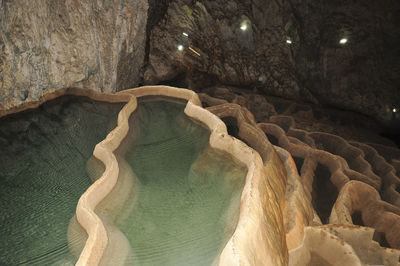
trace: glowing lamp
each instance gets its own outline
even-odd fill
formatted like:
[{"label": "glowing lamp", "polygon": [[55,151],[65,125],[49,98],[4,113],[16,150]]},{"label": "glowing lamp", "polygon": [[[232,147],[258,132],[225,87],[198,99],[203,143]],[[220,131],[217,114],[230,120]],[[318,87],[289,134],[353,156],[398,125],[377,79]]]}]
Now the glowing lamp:
[{"label": "glowing lamp", "polygon": [[248,27],[247,25],[247,21],[246,20],[242,22],[240,28],[242,31],[246,31]]}]

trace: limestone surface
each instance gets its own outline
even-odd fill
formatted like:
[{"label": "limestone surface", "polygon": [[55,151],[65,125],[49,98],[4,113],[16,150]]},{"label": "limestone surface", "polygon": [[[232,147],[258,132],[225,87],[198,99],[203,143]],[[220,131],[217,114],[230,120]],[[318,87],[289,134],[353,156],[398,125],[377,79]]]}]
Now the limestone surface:
[{"label": "limestone surface", "polygon": [[84,1],[49,1],[38,0],[34,1],[0,1],[0,109],[7,109],[25,102],[37,100],[45,94],[59,89],[71,87],[89,88],[97,91],[111,92],[135,86],[139,83],[141,67],[144,57],[146,36],[145,31],[148,5],[146,0]]},{"label": "limestone surface", "polygon": [[[243,141],[251,134],[240,128],[239,123],[225,117],[235,109],[244,109],[248,117],[258,117],[258,123],[253,122],[266,136],[258,138],[271,143],[285,166],[286,174],[286,183],[285,206],[283,214],[290,265],[398,265],[400,256],[399,243],[400,209],[398,205],[400,179],[396,171],[398,165],[399,151],[394,145],[371,135],[360,135],[341,130],[332,131],[330,126],[322,124],[313,126],[314,110],[310,106],[282,105],[280,101],[266,99],[257,101],[272,106],[266,120],[256,114],[252,116],[244,107],[239,107],[236,103],[254,108],[254,97],[223,88],[214,90],[212,94],[218,98],[203,94],[201,98],[209,110],[222,117],[230,133]],[[327,132],[316,131],[312,128],[327,130]],[[308,127],[304,127],[306,119],[310,122]],[[301,129],[297,127],[297,122],[301,123]],[[262,155],[262,149],[256,149]],[[339,132],[343,137],[337,136]],[[251,146],[255,145],[246,141]]]}]

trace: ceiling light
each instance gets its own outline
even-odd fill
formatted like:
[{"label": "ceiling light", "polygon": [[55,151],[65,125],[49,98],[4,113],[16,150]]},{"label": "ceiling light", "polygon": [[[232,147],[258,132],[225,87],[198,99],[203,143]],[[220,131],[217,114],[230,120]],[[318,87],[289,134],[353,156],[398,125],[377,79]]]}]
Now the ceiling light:
[{"label": "ceiling light", "polygon": [[178,47],[177,47],[179,51],[183,51],[184,48],[183,45],[178,45]]},{"label": "ceiling light", "polygon": [[398,111],[396,110],[398,109],[394,108],[392,109],[393,113],[396,113]]},{"label": "ceiling light", "polygon": [[240,25],[240,29],[243,31],[246,31],[248,28],[248,24],[250,23],[249,20],[246,19],[242,21]]},{"label": "ceiling light", "polygon": [[292,41],[289,39],[287,39],[286,42],[288,44],[292,44]]},{"label": "ceiling light", "polygon": [[346,44],[348,40],[347,38],[343,38],[338,42],[341,44]]},{"label": "ceiling light", "polygon": [[193,48],[189,46],[189,49],[198,56],[200,57],[201,56],[199,52],[198,52]]},{"label": "ceiling light", "polygon": [[187,37],[189,36],[188,33],[184,32],[182,34]]}]

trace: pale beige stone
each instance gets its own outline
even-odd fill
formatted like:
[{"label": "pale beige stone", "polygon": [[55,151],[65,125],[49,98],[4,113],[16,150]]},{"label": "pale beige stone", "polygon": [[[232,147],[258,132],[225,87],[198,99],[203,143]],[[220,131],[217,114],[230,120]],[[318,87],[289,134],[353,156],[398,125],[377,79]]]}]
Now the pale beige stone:
[{"label": "pale beige stone", "polygon": [[[77,219],[88,234],[88,239],[76,265],[95,265],[109,261],[116,262],[111,258],[105,258],[106,255],[113,257],[126,256],[126,242],[118,230],[110,224],[100,218],[108,214],[97,214],[94,210],[103,199],[109,194],[116,184],[120,167],[113,152],[120,144],[128,129],[127,117],[136,107],[136,98],[151,95],[159,95],[189,100],[184,111],[188,116],[205,124],[211,131],[209,143],[211,147],[231,154],[238,160],[246,165],[248,169],[245,185],[242,193],[239,214],[239,220],[235,231],[220,255],[218,265],[287,265],[287,253],[283,230],[276,229],[283,225],[282,218],[283,200],[279,203],[279,198],[273,190],[275,184],[281,184],[275,187],[283,195],[285,181],[283,165],[271,146],[271,153],[264,162],[258,153],[239,140],[228,135],[225,124],[216,116],[202,108],[198,96],[192,91],[163,86],[154,86],[128,90],[120,93],[120,95],[132,95],[132,97],[119,114],[118,125],[103,141],[96,146],[94,156],[105,164],[105,172],[82,196],[77,207]],[[283,243],[283,246],[276,247],[276,241]]]}]

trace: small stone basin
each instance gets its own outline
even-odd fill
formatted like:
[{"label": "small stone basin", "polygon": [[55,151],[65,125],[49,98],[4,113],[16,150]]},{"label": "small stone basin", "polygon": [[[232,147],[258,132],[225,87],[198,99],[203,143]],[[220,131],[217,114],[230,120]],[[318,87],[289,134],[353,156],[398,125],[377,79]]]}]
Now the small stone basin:
[{"label": "small stone basin", "polygon": [[[131,208],[123,209],[122,212],[129,211],[129,215],[121,219],[117,219],[117,226],[127,238],[132,248],[132,256],[129,260],[135,265],[208,265],[215,264],[221,251],[233,233],[238,220],[240,197],[245,181],[247,169],[230,154],[215,150],[209,146],[210,129],[190,118],[183,112],[187,102],[152,96],[138,99],[138,106],[131,116],[129,123],[130,131],[126,137],[131,139],[122,142],[123,152],[117,150],[115,154],[126,153],[119,160],[125,160],[131,168],[134,176],[132,192],[134,196]],[[131,142],[129,149],[125,146]]]},{"label": "small stone basin", "polygon": [[[38,101],[0,113],[0,168],[1,239],[7,239],[0,244],[0,264],[11,265],[252,265],[286,265],[287,255],[282,222],[282,202],[278,200],[284,190],[282,166],[269,143],[259,142],[259,131],[249,124],[241,123],[239,135],[253,145],[262,144],[263,156],[240,140],[229,135],[225,124],[215,115],[201,107],[200,99],[193,91],[165,86],[150,86],[127,90],[114,94],[98,93],[94,91],[70,88],[46,95]],[[274,243],[279,243],[284,249],[277,248]]]}]

